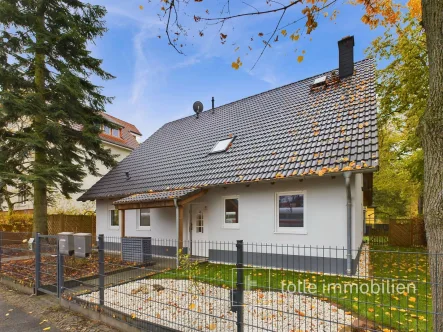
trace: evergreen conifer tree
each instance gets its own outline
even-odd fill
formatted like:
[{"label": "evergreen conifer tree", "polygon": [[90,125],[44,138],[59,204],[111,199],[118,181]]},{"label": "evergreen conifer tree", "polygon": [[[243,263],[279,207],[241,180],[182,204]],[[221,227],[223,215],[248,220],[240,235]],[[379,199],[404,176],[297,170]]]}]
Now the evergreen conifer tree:
[{"label": "evergreen conifer tree", "polygon": [[[16,184],[18,179],[33,186],[34,216],[34,232],[47,233],[47,205],[49,192],[57,190],[67,197],[73,193],[80,192],[82,178],[88,173],[98,176],[96,163],[101,162],[107,167],[112,167],[115,162],[109,150],[103,148],[99,135],[103,125],[114,126],[102,117],[105,106],[112,99],[102,95],[101,87],[94,84],[91,79],[95,76],[104,80],[112,79],[113,76],[101,68],[102,60],[92,57],[87,45],[106,32],[104,17],[106,13],[105,8],[76,0],[1,0],[0,8],[0,143],[3,156],[0,166],[0,177]],[[8,160],[22,161],[21,172],[12,172]]]}]

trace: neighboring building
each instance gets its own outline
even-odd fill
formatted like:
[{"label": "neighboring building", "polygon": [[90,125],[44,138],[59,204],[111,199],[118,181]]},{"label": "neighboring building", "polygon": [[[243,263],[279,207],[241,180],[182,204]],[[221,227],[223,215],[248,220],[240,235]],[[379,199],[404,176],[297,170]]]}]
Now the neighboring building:
[{"label": "neighboring building", "polygon": [[317,256],[316,264],[323,264],[322,269],[343,273],[350,268],[354,270],[363,238],[364,205],[371,205],[372,173],[378,169],[378,149],[374,63],[370,58],[353,64],[353,36],[339,41],[340,69],[328,72],[165,124],[130,155],[80,197],[82,201],[97,200],[97,234],[114,237],[148,237],[174,240],[170,242],[153,241],[154,254],[175,256],[177,246],[196,256],[203,256],[219,261],[224,257],[231,262],[234,256],[201,241],[233,242],[241,239],[248,243],[265,243],[340,248],[336,251],[308,249],[298,251],[282,246],[277,249],[259,245],[253,249],[262,253],[253,259],[258,266],[262,260],[274,261],[277,268],[283,265],[304,269],[308,267],[287,262],[302,261],[303,256]]},{"label": "neighboring building", "polygon": [[[142,135],[138,129],[134,125],[105,113],[102,114],[105,118],[120,127],[116,129],[105,127],[100,135],[104,148],[110,149],[112,154],[117,155],[116,161],[120,162],[131,153],[134,149],[138,147],[141,140]],[[95,211],[95,204],[81,202],[77,200],[82,193],[71,195],[71,199],[67,199],[61,194],[56,194],[55,198],[57,202],[54,206],[48,208],[50,213],[65,212],[72,212],[79,213],[89,211]],[[33,209],[32,197],[27,197],[24,193],[20,193],[17,198],[18,203],[13,206],[15,210],[31,212]],[[89,174],[83,180],[82,189],[87,190],[97,182],[100,178]],[[98,161],[97,166],[99,173],[103,176],[110,170]],[[6,205],[1,207],[6,210]],[[81,130],[81,126],[76,129]]]}]

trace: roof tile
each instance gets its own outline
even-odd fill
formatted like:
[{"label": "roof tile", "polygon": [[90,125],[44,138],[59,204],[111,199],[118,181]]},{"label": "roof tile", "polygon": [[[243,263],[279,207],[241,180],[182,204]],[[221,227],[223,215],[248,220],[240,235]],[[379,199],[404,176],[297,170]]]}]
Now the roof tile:
[{"label": "roof tile", "polygon": [[[193,115],[165,124],[82,196],[80,200],[126,196],[132,194],[145,193],[150,190],[157,191],[173,190],[198,187],[293,176],[311,175],[353,169],[369,168],[374,171],[378,164],[378,153],[374,64],[372,59],[356,62],[354,75],[318,91],[310,91],[313,80],[322,74],[228,104],[216,108],[214,113],[210,111],[203,112],[198,119]],[[223,153],[210,154],[212,147],[220,140],[229,138],[231,134],[236,137],[230,149]],[[125,177],[125,172],[130,172],[130,178]],[[289,156],[297,156],[293,161]]]}]

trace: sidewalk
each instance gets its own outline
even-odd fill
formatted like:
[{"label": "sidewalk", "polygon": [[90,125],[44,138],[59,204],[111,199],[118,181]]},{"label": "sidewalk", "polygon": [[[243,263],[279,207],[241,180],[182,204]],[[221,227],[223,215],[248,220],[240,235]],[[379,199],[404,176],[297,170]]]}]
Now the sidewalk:
[{"label": "sidewalk", "polygon": [[17,332],[27,331],[31,332],[35,332],[45,330],[56,331],[60,331],[52,324],[45,319],[35,317],[19,308],[15,306],[11,305],[3,300],[3,298],[0,298],[0,330],[4,331]]},{"label": "sidewalk", "polygon": [[55,297],[47,295],[37,296],[39,297],[26,295],[9,289],[0,283],[0,331],[10,331],[14,332],[31,331],[52,331],[99,332],[109,332],[116,331],[100,322],[93,321],[61,307]]}]

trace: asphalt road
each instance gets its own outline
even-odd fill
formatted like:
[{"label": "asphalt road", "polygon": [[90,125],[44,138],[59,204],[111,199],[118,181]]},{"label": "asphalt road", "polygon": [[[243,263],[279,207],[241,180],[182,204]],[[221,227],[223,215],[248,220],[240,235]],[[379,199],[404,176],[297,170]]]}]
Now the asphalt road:
[{"label": "asphalt road", "polygon": [[49,331],[53,332],[60,331],[48,322],[44,320],[44,318],[39,319],[24,311],[14,306],[12,306],[7,303],[1,298],[2,294],[0,292],[0,331],[9,332],[26,332]]}]

